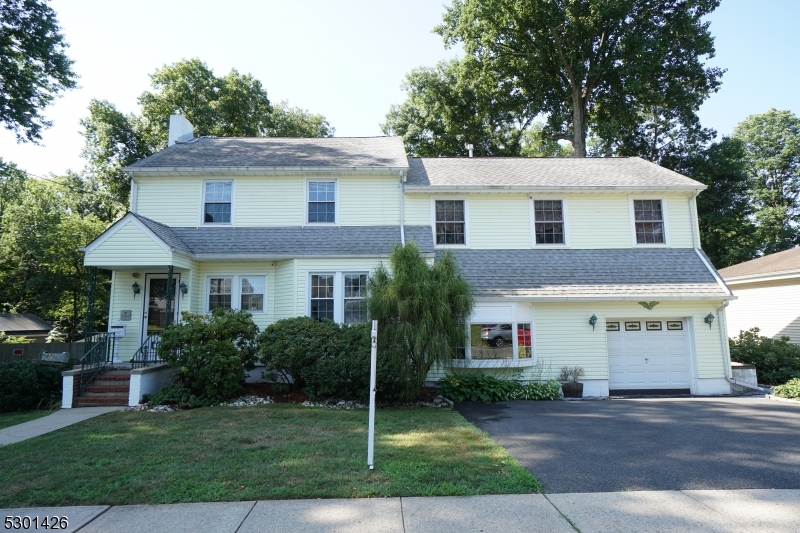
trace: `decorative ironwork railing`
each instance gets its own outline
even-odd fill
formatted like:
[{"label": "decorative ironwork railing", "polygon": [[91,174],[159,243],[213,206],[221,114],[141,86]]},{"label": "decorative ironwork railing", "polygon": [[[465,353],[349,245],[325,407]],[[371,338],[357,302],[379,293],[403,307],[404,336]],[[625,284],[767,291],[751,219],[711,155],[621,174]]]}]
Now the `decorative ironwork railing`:
[{"label": "decorative ironwork railing", "polygon": [[112,361],[114,351],[115,335],[104,332],[95,332],[86,335],[84,341],[84,354],[81,360],[81,371],[79,383],[79,396],[83,395],[86,385],[103,370],[105,364]]},{"label": "decorative ironwork railing", "polygon": [[165,362],[159,357],[157,348],[161,340],[161,332],[157,332],[149,335],[138,349],[131,361],[132,368],[143,368],[155,364]]}]

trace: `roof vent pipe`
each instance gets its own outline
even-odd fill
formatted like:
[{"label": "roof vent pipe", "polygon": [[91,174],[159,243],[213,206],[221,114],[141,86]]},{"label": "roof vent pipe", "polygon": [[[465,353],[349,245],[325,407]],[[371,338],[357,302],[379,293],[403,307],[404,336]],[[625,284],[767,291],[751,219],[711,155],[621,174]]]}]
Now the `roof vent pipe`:
[{"label": "roof vent pipe", "polygon": [[473,157],[473,153],[474,145],[472,144],[466,144],[465,147],[469,152],[469,158],[471,158]]},{"label": "roof vent pipe", "polygon": [[182,115],[171,115],[169,122],[168,143],[168,147],[177,143],[189,141],[193,138],[193,125]]}]

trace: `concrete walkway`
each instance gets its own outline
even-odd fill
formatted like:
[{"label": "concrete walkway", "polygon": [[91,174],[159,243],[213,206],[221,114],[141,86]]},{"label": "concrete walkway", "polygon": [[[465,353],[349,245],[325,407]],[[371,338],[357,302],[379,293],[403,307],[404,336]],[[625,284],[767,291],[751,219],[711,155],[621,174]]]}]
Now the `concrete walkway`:
[{"label": "concrete walkway", "polygon": [[66,516],[70,526],[63,531],[134,533],[145,531],[176,533],[203,531],[225,533],[293,532],[316,533],[510,533],[535,531],[539,533],[610,533],[637,532],[660,533],[797,533],[800,529],[800,490],[720,490],[599,493],[506,495],[461,497],[346,499],[264,501],[155,505],[38,508],[34,509],[0,509],[0,517]]},{"label": "concrete walkway", "polygon": [[0,430],[0,446],[12,444],[45,434],[100,415],[125,409],[123,406],[99,406],[95,407],[85,407],[74,409],[62,409],[50,415],[17,425],[8,427]]}]

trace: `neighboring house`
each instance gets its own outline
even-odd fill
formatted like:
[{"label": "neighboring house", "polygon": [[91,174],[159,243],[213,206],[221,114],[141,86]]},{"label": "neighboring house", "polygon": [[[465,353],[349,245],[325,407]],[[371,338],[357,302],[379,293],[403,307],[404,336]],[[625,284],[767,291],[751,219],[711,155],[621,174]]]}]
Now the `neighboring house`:
[{"label": "neighboring house", "polygon": [[44,342],[47,338],[52,328],[51,324],[33,314],[25,313],[21,314],[7,313],[0,313],[0,331],[11,337],[23,337],[32,342]]},{"label": "neighboring house", "polygon": [[793,248],[725,268],[719,272],[738,298],[726,309],[728,320],[728,336],[737,337],[740,331],[758,327],[761,335],[774,338],[789,336],[791,342],[800,344],[800,248]]},{"label": "neighboring house", "polygon": [[[127,326],[119,357],[129,360],[150,334],[156,334],[165,327],[169,271],[174,279],[172,321],[184,310],[202,314],[217,306],[248,310],[261,329],[280,319],[303,315],[349,322],[367,320],[364,298],[367,278],[380,262],[386,263],[394,245],[414,240],[430,261],[450,249],[475,290],[476,306],[469,326],[471,341],[459,366],[521,369],[525,378],[534,375],[537,363],[554,376],[563,365],[585,368],[584,395],[608,395],[610,391],[687,391],[697,394],[729,393],[729,366],[722,305],[734,298],[700,249],[694,197],[706,186],[639,158],[540,159],[513,158],[407,158],[401,138],[196,138],[171,132],[170,147],[125,169],[132,178],[131,211],[85,249],[85,265],[112,270],[110,321]],[[439,368],[428,377],[435,380],[444,370]]]}]

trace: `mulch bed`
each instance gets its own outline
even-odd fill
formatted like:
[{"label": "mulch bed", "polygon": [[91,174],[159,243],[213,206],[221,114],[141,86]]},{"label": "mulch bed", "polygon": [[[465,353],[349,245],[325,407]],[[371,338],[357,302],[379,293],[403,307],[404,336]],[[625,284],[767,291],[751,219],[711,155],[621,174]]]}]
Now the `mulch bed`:
[{"label": "mulch bed", "polygon": [[[269,396],[275,403],[291,403],[300,404],[308,400],[308,396],[302,392],[280,391],[273,391],[273,383],[246,383],[242,395],[253,395],[263,397]],[[420,392],[419,401],[426,402],[432,402],[436,395],[438,389],[435,387],[423,387]]]}]

